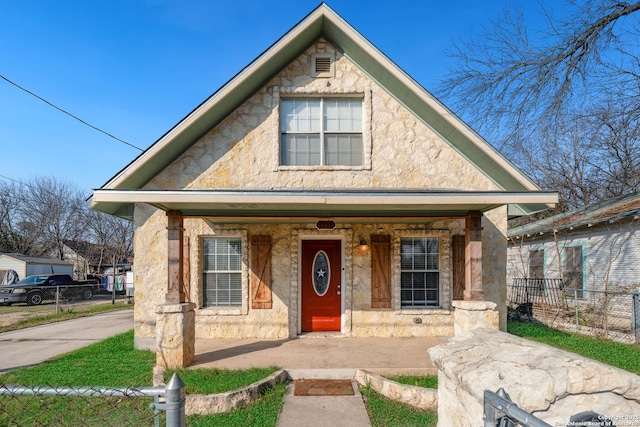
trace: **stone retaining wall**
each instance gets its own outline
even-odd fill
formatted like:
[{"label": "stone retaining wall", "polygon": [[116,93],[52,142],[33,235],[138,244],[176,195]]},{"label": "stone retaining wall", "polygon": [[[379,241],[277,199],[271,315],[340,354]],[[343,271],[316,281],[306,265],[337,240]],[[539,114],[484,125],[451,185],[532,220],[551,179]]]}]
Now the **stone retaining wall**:
[{"label": "stone retaining wall", "polygon": [[482,425],[484,390],[496,391],[502,387],[518,406],[551,425],[566,425],[572,415],[590,410],[617,420],[640,416],[640,376],[571,353],[495,330],[477,329],[451,338],[428,351],[431,360],[438,368],[438,427],[458,427]]},{"label": "stone retaining wall", "polygon": [[436,412],[438,404],[437,397],[437,390],[403,384],[388,379],[364,370],[357,369],[355,379],[363,387],[369,386],[378,393],[392,400],[406,404],[419,409]]},{"label": "stone retaining wall", "polygon": [[263,379],[243,388],[223,393],[207,395],[186,395],[186,415],[205,415],[218,413],[229,412],[237,408],[245,406],[254,402],[267,390],[276,386],[276,384],[287,382],[288,377],[286,371],[280,370]]}]

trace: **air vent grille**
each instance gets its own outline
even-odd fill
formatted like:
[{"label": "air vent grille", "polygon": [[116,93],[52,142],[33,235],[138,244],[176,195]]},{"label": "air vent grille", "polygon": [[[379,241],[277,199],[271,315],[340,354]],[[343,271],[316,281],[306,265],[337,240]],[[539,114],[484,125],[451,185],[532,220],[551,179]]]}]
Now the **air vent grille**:
[{"label": "air vent grille", "polygon": [[315,72],[318,73],[327,73],[331,71],[331,59],[328,57],[316,57],[315,66]]},{"label": "air vent grille", "polygon": [[334,55],[331,53],[319,53],[312,55],[311,71],[313,77],[334,77]]}]

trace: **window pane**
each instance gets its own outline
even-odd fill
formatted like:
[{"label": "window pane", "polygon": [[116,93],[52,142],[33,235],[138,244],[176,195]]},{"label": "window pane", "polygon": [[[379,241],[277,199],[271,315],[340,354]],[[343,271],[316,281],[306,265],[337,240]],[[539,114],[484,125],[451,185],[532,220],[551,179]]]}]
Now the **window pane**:
[{"label": "window pane", "polygon": [[281,101],[281,132],[320,132],[320,99],[286,99]]},{"label": "window pane", "polygon": [[325,130],[329,132],[362,132],[362,99],[324,99],[324,122]]},{"label": "window pane", "polygon": [[335,165],[358,166],[363,164],[363,158],[362,135],[336,134],[325,134],[325,161],[327,165]]},{"label": "window pane", "polygon": [[281,164],[286,165],[320,165],[320,139],[319,135],[311,134],[307,135],[293,134],[282,134],[282,155]]}]

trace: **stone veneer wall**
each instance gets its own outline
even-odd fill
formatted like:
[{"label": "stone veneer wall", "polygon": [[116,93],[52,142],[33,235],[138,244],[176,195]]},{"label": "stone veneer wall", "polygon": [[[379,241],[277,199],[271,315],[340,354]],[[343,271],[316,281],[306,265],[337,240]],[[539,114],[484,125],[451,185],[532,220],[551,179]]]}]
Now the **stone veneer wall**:
[{"label": "stone veneer wall", "polygon": [[[404,188],[429,189],[451,189],[484,191],[499,190],[496,185],[348,59],[323,40],[319,40],[183,154],[144,187],[149,190],[229,188],[380,189]],[[363,97],[364,115],[365,163],[359,167],[279,167],[279,99],[289,94],[330,95],[351,94]],[[253,313],[240,324],[237,315],[227,316],[212,313],[197,315],[196,332],[200,336],[257,336],[276,337],[291,336],[297,327],[290,310],[297,310],[297,295],[293,294],[295,276],[291,257],[282,257],[296,245],[292,230],[308,226],[304,225],[271,226],[240,225],[220,227],[242,231],[244,239],[253,234],[272,234],[275,251],[282,263],[273,269],[274,308],[256,313],[243,307],[244,312]],[[166,215],[147,205],[137,204],[135,210],[135,235],[136,339],[154,336],[154,307],[163,302],[166,286]],[[369,297],[369,261],[353,254],[352,299],[344,308],[352,313],[342,324],[352,335],[367,336],[376,334],[411,335],[423,332],[427,324],[435,335],[450,335],[452,331],[449,297],[444,294],[445,310],[424,312],[370,310],[366,303]],[[497,303],[500,308],[501,326],[505,326],[506,207],[487,212],[483,221],[483,277],[486,298]],[[217,228],[205,220],[188,220],[185,226],[191,252],[190,275],[192,284],[198,280],[198,236],[219,232]],[[335,78],[311,78],[310,73],[311,55],[317,52],[333,52],[335,56]],[[359,239],[392,227],[384,224],[369,226],[342,224],[342,239]],[[435,221],[439,224],[427,223],[427,228],[446,230],[448,234],[464,234],[462,221]],[[420,326],[408,321],[421,315],[423,322]],[[200,296],[196,287],[190,298],[197,303]],[[349,246],[345,256],[351,257]]]},{"label": "stone veneer wall", "polygon": [[551,425],[567,425],[571,416],[584,411],[592,411],[611,418],[615,423],[626,422],[637,423],[640,412],[640,377],[584,357],[502,332],[488,329],[479,329],[450,338],[427,352],[438,369],[438,427],[461,427],[482,425],[484,389],[495,392],[500,388],[504,389],[518,406]]}]

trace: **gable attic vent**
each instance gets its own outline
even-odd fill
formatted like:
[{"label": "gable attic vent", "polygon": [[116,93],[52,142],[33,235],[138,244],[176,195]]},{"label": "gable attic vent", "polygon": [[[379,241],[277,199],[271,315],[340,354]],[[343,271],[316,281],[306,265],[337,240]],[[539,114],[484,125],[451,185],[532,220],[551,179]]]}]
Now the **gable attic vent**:
[{"label": "gable attic vent", "polygon": [[315,54],[312,54],[311,61],[311,68],[313,77],[323,77],[325,78],[334,76],[334,55],[331,53],[319,53]]}]

